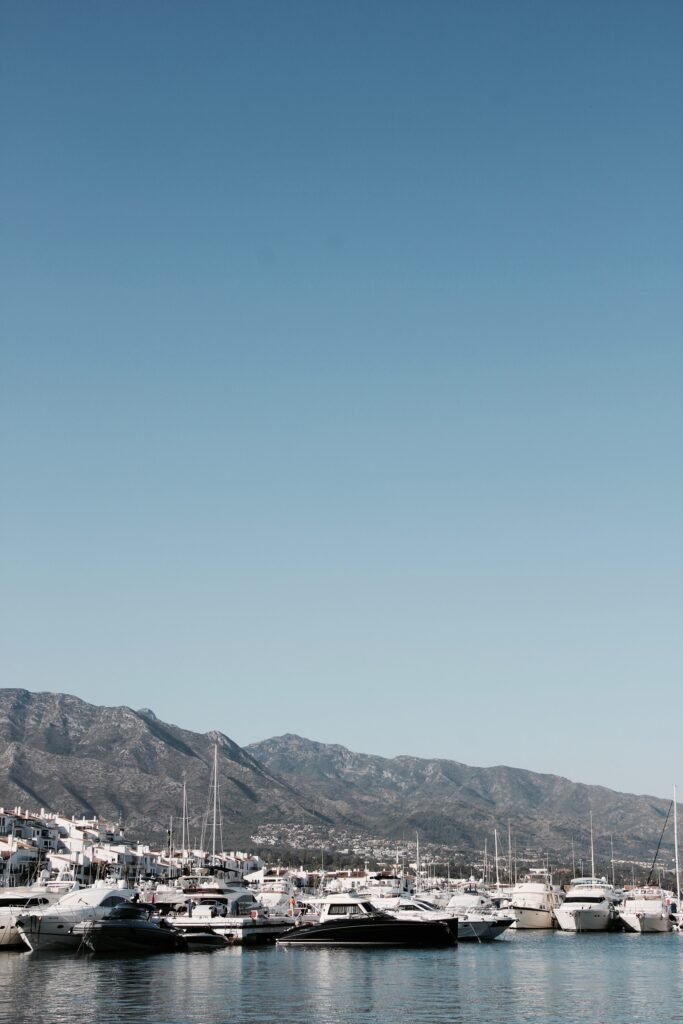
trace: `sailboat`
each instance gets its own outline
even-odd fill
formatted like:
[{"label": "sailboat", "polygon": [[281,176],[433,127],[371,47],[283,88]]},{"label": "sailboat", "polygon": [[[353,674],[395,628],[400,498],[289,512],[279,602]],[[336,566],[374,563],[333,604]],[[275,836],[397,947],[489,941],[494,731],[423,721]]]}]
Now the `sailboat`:
[{"label": "sailboat", "polygon": [[644,886],[633,888],[626,892],[619,914],[621,920],[626,930],[639,933],[670,932],[677,917],[678,903],[673,904],[673,893],[664,889],[659,885],[651,884],[652,877],[671,809],[674,808],[674,833],[677,833],[676,791],[674,786],[674,796],[668,811],[647,882]]}]

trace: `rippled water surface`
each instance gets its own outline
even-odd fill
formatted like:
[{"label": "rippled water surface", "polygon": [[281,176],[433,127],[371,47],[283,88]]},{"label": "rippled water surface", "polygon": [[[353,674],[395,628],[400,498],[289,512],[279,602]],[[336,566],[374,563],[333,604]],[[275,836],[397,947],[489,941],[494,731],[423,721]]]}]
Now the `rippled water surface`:
[{"label": "rippled water surface", "polygon": [[150,1022],[157,1024],[257,1024],[320,1021],[335,1024],[417,1024],[423,1022],[498,1024],[533,1022],[551,1024],[625,1024],[683,1022],[683,935],[578,935],[529,932],[509,935],[490,944],[461,944],[457,949],[414,951],[401,950],[241,948],[133,959],[86,958],[62,954],[0,953],[0,1023],[5,1024],[72,1024]]}]

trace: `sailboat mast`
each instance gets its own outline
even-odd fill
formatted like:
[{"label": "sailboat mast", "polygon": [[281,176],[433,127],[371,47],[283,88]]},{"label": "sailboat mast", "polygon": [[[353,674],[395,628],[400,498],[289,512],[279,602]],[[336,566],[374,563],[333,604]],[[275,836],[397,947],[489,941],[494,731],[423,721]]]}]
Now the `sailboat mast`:
[{"label": "sailboat mast", "polygon": [[680,901],[680,885],[679,862],[678,837],[677,814],[677,805],[676,786],[674,783],[673,791],[674,813],[674,837],[675,859],[676,881],[677,903],[677,918],[679,925],[682,919]]},{"label": "sailboat mast", "polygon": [[186,779],[185,772],[183,772],[183,806],[182,829],[182,835],[181,857],[182,859],[181,866],[184,870],[186,838],[187,799],[186,788]]},{"label": "sailboat mast", "polygon": [[595,879],[594,848],[593,833],[593,821],[592,810],[590,813],[590,826],[591,848],[591,877]]},{"label": "sailboat mast", "polygon": [[420,858],[419,837],[419,833],[416,833],[416,890],[418,893],[421,889],[420,880]]},{"label": "sailboat mast", "polygon": [[217,811],[217,789],[218,785],[217,768],[217,743],[214,746],[214,782],[213,805],[213,819],[212,842],[212,862],[215,867],[216,849],[216,833]]},{"label": "sailboat mast", "polygon": [[499,867],[498,848],[497,833],[497,829],[494,829],[494,836],[495,858],[495,866],[496,884],[496,888],[499,889]]},{"label": "sailboat mast", "polygon": [[612,877],[612,885],[616,887],[615,874],[614,854],[613,839],[613,835],[610,836],[611,842],[611,855]]}]

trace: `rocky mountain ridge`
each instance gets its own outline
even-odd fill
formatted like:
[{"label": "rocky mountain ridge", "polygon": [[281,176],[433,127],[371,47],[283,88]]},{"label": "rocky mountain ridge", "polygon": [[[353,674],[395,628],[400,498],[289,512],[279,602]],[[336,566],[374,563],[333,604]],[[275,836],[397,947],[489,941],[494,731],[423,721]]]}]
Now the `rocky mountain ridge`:
[{"label": "rocky mountain ridge", "polygon": [[167,831],[172,817],[181,820],[185,780],[193,834],[198,835],[205,809],[209,807],[215,745],[218,753],[218,782],[225,840],[244,843],[249,838],[255,820],[286,817],[325,824],[323,816],[303,806],[289,785],[274,778],[246,751],[220,732],[197,734],[163,722],[147,709],[138,712],[126,707],[97,707],[69,695],[0,689],[0,805],[19,805],[124,822],[129,832],[158,837]]},{"label": "rocky mountain ridge", "polygon": [[[463,850],[482,850],[486,841],[490,850],[495,829],[503,849],[512,833],[516,849],[570,856],[573,843],[578,855],[589,865],[590,847],[590,820],[593,815],[595,848],[603,860],[610,858],[613,844],[616,858],[627,859],[652,857],[666,819],[669,803],[659,798],[618,793],[603,787],[579,784],[560,777],[503,766],[479,768],[448,760],[402,756],[389,759],[351,752],[342,747],[317,743],[290,734],[249,745],[246,749],[273,774],[295,786],[301,794],[315,794],[319,807],[336,820],[353,820],[356,826],[398,836],[410,836],[418,832],[422,838]],[[674,840],[671,828],[661,850],[670,855]]]},{"label": "rocky mountain ridge", "polygon": [[[493,833],[513,836],[516,850],[570,857],[573,844],[581,858],[589,856],[589,819],[593,815],[597,853],[605,858],[613,840],[615,856],[621,860],[650,858],[659,839],[669,806],[667,800],[618,793],[601,787],[581,785],[562,778],[509,767],[475,768],[456,761],[405,756],[390,758],[354,753],[343,747],[286,735],[242,747],[221,732],[198,734],[164,722],[148,709],[137,711],[124,707],[97,707],[70,695],[0,688],[0,805],[91,815],[122,822],[141,837],[163,837],[172,817],[181,820],[185,779],[194,835],[199,835],[202,815],[209,804],[215,744],[218,751],[218,779],[225,846],[247,846],[264,822],[313,827],[321,834],[332,828],[400,842],[419,833],[422,841],[466,852],[492,848]],[[663,856],[669,856],[673,832],[662,845]]]}]

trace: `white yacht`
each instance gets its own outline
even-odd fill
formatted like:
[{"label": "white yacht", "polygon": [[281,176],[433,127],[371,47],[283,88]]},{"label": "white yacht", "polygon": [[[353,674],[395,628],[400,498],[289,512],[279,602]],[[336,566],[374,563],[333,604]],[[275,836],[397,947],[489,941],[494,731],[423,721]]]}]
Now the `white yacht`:
[{"label": "white yacht", "polygon": [[446,905],[446,912],[458,918],[458,938],[462,941],[472,940],[488,941],[496,938],[513,925],[514,920],[512,916],[496,907],[488,894],[472,882],[454,893]]},{"label": "white yacht", "polygon": [[16,919],[18,915],[29,913],[47,906],[56,900],[57,894],[50,893],[43,888],[39,889],[29,886],[6,887],[0,891],[0,948],[19,947],[24,946],[24,942],[16,926]]},{"label": "white yacht", "polygon": [[405,896],[393,898],[386,898],[379,901],[373,900],[372,905],[377,909],[401,920],[439,920],[449,922],[455,927],[455,923],[458,919],[454,912],[448,911],[425,899],[413,896]]},{"label": "white yacht", "polygon": [[552,884],[552,880],[549,874],[545,873],[543,875],[535,874],[526,879],[514,884],[504,910],[514,918],[512,927],[516,929],[551,929],[557,926],[554,911],[560,907],[563,901],[564,894]]},{"label": "white yacht", "polygon": [[156,907],[189,940],[208,932],[221,937],[230,943],[247,944],[263,944],[274,941],[277,935],[291,926],[293,915],[286,909],[278,913],[262,905],[251,890],[237,885],[231,887],[226,885],[220,892],[211,893],[207,891],[183,894],[185,899],[161,900],[157,894]]},{"label": "white yacht", "polygon": [[604,931],[613,928],[618,919],[617,905],[622,895],[604,878],[582,877],[573,879],[562,904],[553,911],[560,929],[573,932]]},{"label": "white yacht", "polygon": [[664,890],[656,886],[646,886],[641,888],[631,889],[625,894],[622,906],[619,911],[619,917],[628,931],[644,933],[649,932],[668,932],[672,930],[677,908],[673,893]]},{"label": "white yacht", "polygon": [[271,912],[287,913],[289,908],[294,902],[298,893],[298,889],[295,879],[288,875],[266,874],[256,892],[257,898],[263,907],[267,908]]},{"label": "white yacht", "polygon": [[45,907],[30,908],[30,912],[17,915],[16,926],[25,944],[33,951],[40,949],[77,949],[83,937],[74,931],[74,926],[81,922],[99,921],[107,915],[113,907],[129,902],[136,896],[136,891],[125,887],[122,883],[109,883],[101,880],[91,887],[78,889],[67,893],[52,904]]},{"label": "white yacht", "polygon": [[380,905],[382,901],[407,897],[413,895],[413,890],[406,879],[396,874],[379,873],[367,874],[363,884],[358,886],[356,890],[358,895]]}]

